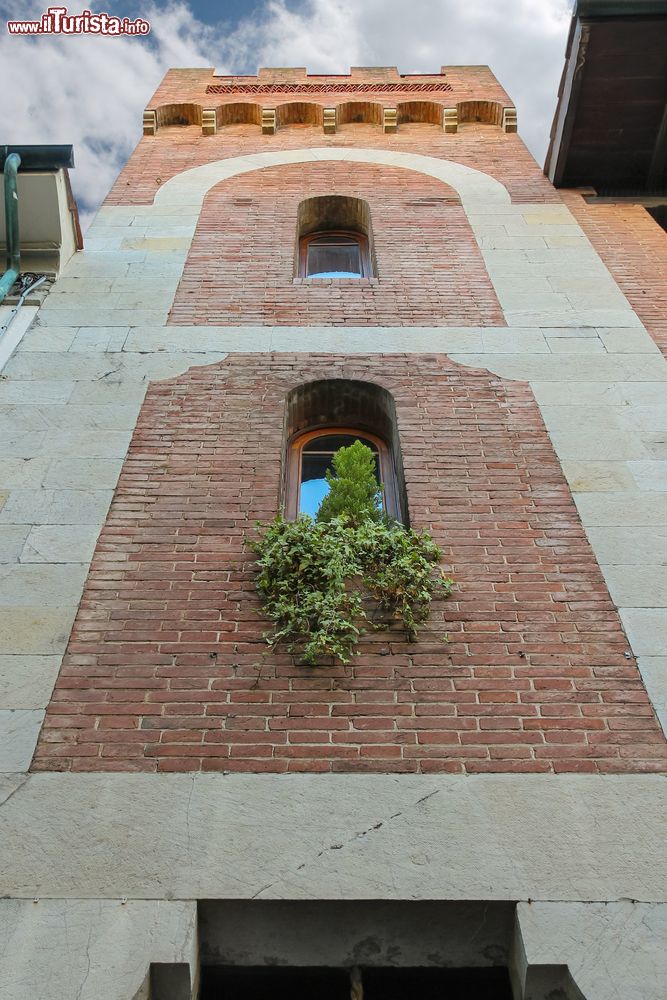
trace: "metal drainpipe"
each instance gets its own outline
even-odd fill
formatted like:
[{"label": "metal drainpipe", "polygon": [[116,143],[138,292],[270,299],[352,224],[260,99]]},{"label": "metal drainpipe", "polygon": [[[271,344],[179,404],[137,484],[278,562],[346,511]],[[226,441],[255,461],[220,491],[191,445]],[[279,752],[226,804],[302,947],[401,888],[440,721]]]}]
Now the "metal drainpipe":
[{"label": "metal drainpipe", "polygon": [[20,274],[20,254],[17,183],[17,175],[21,162],[21,157],[16,153],[10,153],[5,160],[4,169],[4,189],[7,256],[7,269],[0,279],[0,304],[13,286]]}]

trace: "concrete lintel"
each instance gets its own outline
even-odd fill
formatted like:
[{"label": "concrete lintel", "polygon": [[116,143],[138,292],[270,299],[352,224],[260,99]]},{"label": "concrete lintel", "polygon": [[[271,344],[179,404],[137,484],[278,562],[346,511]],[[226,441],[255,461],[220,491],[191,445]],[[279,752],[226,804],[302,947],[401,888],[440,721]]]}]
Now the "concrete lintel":
[{"label": "concrete lintel", "polygon": [[16,776],[8,776],[8,796],[0,811],[3,851],[13,862],[0,881],[0,896],[65,898],[276,899],[318,899],[599,900],[630,898],[651,902],[667,900],[663,837],[667,784],[661,776],[514,775],[448,776],[379,775],[73,774],[33,774],[15,793]]}]

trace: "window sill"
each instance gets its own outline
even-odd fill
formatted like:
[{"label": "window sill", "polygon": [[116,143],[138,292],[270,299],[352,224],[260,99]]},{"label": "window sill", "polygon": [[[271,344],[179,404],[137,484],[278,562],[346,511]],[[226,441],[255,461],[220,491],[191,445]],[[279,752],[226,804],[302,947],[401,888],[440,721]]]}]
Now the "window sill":
[{"label": "window sill", "polygon": [[375,277],[349,278],[319,278],[295,277],[292,283],[296,285],[304,285],[314,287],[369,287],[379,285],[379,279]]}]

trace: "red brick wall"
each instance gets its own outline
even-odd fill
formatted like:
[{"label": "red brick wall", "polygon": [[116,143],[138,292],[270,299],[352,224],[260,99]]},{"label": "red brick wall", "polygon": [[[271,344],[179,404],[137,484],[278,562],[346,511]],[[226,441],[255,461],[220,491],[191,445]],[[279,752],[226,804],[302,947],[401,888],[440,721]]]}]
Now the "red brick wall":
[{"label": "red brick wall", "polygon": [[575,191],[562,191],[563,199],[571,211],[663,354],[667,356],[667,235],[642,205],[622,204],[589,204]]},{"label": "red brick wall", "polygon": [[[367,357],[239,355],[149,388],[106,525],[103,529],[33,764],[35,770],[162,770],[445,772],[633,772],[665,769],[665,744],[633,661],[625,658],[627,643],[529,388],[433,355]],[[459,586],[452,600],[436,605],[419,642],[410,645],[399,631],[369,635],[351,666],[299,667],[287,654],[271,655],[260,637],[264,627],[255,592],[251,555],[244,549],[244,535],[277,511],[285,394],[303,381],[329,377],[371,379],[387,387],[395,396],[412,524],[431,529]]]},{"label": "red brick wall", "polygon": [[[227,180],[213,188],[206,198],[170,316],[171,324],[253,325],[454,326],[502,326],[506,323],[468,220],[455,192],[441,182],[404,169],[340,162],[324,162],[267,168]],[[365,199],[370,207],[377,268],[376,279],[294,282],[298,206],[303,199],[323,194],[342,194]]]}]

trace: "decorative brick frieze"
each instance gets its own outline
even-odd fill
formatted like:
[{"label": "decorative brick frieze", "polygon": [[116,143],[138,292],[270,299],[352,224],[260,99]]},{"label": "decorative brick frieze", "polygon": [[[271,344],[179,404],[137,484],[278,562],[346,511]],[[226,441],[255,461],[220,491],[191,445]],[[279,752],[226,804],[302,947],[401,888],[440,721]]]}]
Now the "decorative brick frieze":
[{"label": "decorative brick frieze", "polygon": [[206,94],[245,94],[249,95],[264,94],[292,94],[314,96],[325,94],[348,94],[393,93],[418,94],[422,93],[437,94],[444,94],[452,90],[451,85],[445,81],[434,83],[396,83],[379,81],[362,83],[275,83],[253,84],[211,84],[206,87]]}]

